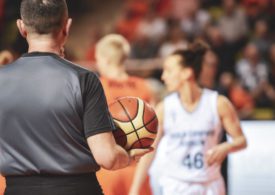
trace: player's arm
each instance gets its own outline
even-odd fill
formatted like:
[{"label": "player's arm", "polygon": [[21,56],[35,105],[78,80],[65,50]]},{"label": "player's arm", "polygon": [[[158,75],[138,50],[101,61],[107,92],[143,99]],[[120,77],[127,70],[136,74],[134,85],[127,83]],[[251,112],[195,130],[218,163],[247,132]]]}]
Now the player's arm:
[{"label": "player's arm", "polygon": [[[129,195],[139,195],[139,192],[146,179],[148,172],[150,166],[154,158],[156,150],[154,150],[154,151],[143,156],[138,163],[137,166],[132,184],[130,190]],[[157,148],[158,145],[163,135],[163,130],[162,126],[163,122],[163,115],[164,107],[163,102],[160,102],[156,107],[156,112],[158,117],[159,125],[157,136],[153,144],[152,145],[153,148]]]},{"label": "player's arm", "polygon": [[220,117],[223,126],[227,134],[228,134],[232,137],[232,141],[230,142],[225,142],[218,145],[211,149],[207,152],[207,161],[210,165],[214,163],[221,163],[228,154],[232,152],[238,151],[246,147],[247,143],[246,144],[246,139],[243,133],[241,128],[239,119],[235,110],[232,104],[227,98],[223,96],[219,96],[218,99],[218,113]]},{"label": "player's arm", "polygon": [[150,149],[138,149],[132,150],[128,153],[120,146],[116,144],[114,137],[112,133],[113,132],[106,132],[104,133],[100,133],[93,136],[90,136],[87,140],[91,151],[97,163],[102,167],[109,170],[114,170],[126,167],[127,166],[132,162],[137,160],[143,155],[152,150]]}]

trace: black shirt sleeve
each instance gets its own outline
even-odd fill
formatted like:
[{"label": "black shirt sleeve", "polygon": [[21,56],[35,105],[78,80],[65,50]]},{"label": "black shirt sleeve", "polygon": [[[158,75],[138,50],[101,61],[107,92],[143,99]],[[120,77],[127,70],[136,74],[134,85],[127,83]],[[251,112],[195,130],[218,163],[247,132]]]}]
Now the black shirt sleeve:
[{"label": "black shirt sleeve", "polygon": [[106,98],[104,92],[102,85],[100,81],[96,75],[90,72],[86,75],[85,82],[83,97],[84,114],[83,117],[84,133],[86,138],[87,138],[96,134],[105,132],[115,130],[115,126],[113,122],[112,118],[108,109]]}]

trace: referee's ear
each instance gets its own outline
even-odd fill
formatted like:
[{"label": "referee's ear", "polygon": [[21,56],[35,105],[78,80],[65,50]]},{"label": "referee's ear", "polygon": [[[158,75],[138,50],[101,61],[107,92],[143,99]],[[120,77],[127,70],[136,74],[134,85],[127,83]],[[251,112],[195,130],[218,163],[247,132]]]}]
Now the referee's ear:
[{"label": "referee's ear", "polygon": [[27,37],[27,31],[25,27],[25,25],[23,21],[24,20],[18,19],[17,19],[16,23],[18,28],[21,35],[25,38]]},{"label": "referee's ear", "polygon": [[69,34],[70,28],[72,23],[72,19],[70,18],[68,18],[64,29],[63,32],[63,34],[67,37]]}]

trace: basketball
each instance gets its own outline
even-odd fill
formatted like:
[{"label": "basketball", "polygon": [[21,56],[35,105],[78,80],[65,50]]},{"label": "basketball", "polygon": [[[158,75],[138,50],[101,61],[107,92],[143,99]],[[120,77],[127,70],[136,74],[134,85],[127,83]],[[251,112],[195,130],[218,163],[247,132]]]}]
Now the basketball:
[{"label": "basketball", "polygon": [[127,150],[141,148],[147,148],[151,146],[156,136],[157,132],[158,124],[158,120],[155,112],[153,108],[148,104],[142,100],[138,98],[134,97],[130,97],[126,96],[128,97],[123,97],[118,99],[109,105],[109,109],[117,128],[113,133],[117,144],[118,144]]}]

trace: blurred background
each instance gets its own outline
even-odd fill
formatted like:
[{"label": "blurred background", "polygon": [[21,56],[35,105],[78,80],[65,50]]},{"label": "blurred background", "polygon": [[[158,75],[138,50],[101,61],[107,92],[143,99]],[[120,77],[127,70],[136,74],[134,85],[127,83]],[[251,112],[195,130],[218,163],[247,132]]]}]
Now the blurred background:
[{"label": "blurred background", "polygon": [[[204,87],[217,90],[231,100],[238,112],[245,133],[248,139],[248,149],[229,158],[229,193],[234,195],[275,194],[274,182],[275,178],[275,155],[273,138],[275,134],[275,107],[275,0],[67,0],[70,15],[73,19],[73,23],[70,36],[65,49],[66,58],[96,72],[95,51],[95,44],[103,36],[110,33],[119,33],[126,37],[131,44],[131,55],[126,64],[127,70],[130,74],[144,77],[151,81],[157,100],[159,100],[166,94],[160,78],[162,70],[162,59],[175,50],[181,48],[185,49],[188,43],[195,39],[203,39],[211,46],[212,51],[208,52],[204,60],[202,72],[199,79],[200,84]],[[0,66],[11,62],[27,51],[27,45],[25,41],[20,35],[16,26],[16,20],[19,16],[19,10],[20,0],[0,0]]]}]

